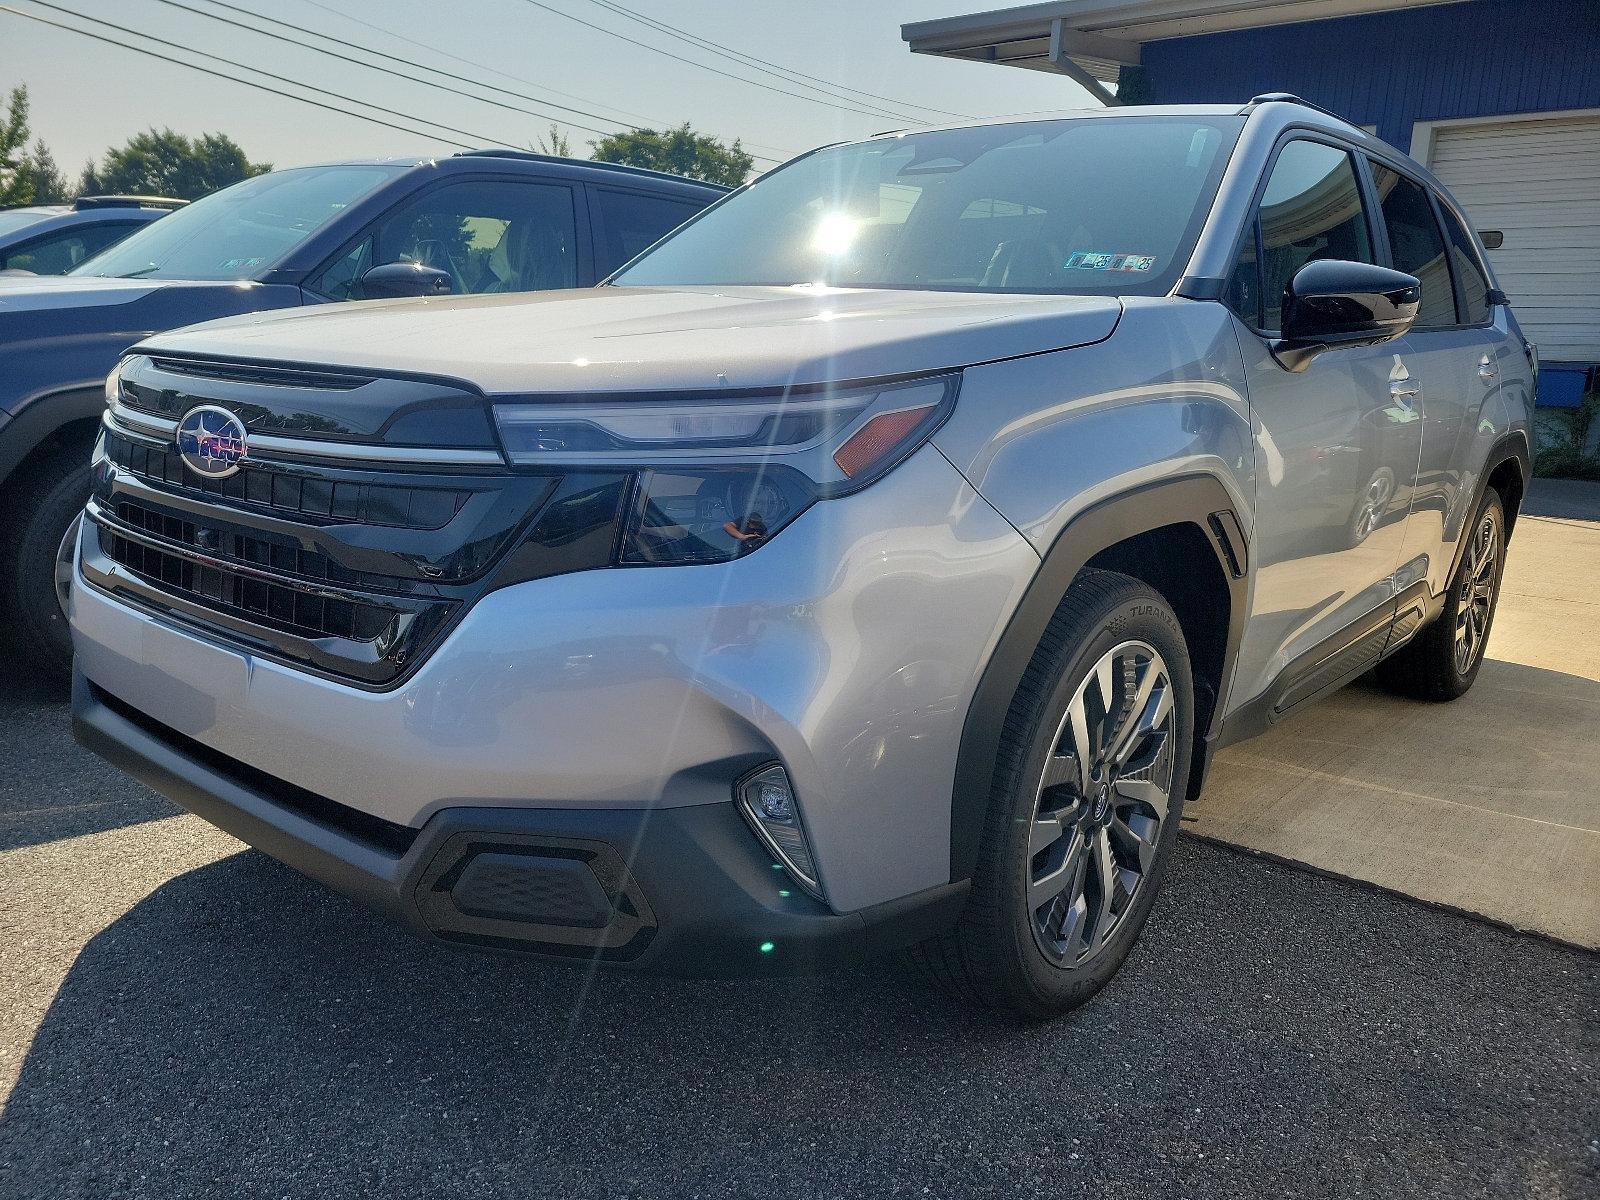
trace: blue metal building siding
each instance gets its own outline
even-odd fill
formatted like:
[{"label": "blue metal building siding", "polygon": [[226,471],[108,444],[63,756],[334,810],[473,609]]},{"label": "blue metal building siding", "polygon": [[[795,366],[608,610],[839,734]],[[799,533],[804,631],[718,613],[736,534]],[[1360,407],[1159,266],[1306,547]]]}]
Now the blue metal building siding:
[{"label": "blue metal building siding", "polygon": [[1376,125],[1379,136],[1405,151],[1415,121],[1600,107],[1600,0],[1467,0],[1461,3],[1146,43],[1142,56],[1152,103],[1236,103],[1265,92],[1289,91],[1328,108],[1359,125]]}]

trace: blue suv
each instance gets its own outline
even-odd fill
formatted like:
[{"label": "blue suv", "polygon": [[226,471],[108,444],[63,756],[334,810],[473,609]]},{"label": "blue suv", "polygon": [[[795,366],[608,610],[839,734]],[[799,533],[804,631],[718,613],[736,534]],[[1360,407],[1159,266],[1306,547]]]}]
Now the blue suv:
[{"label": "blue suv", "polygon": [[89,457],[105,405],[104,380],[125,349],[150,334],[221,317],[336,301],[469,293],[509,293],[590,286],[724,194],[727,188],[646,170],[490,149],[445,158],[353,161],[277,171],[225,188],[138,231],[62,276],[0,276],[0,353],[8,367],[0,378],[0,600],[8,609],[0,629],[15,651],[64,676],[72,651],[60,602],[70,573],[64,551],[89,493]]}]

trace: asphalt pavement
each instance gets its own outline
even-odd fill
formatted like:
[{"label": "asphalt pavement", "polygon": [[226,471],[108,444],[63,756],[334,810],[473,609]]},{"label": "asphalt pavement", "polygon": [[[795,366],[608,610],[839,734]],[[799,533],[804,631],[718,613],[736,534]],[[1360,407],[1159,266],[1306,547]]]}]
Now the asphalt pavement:
[{"label": "asphalt pavement", "polygon": [[0,1198],[71,1197],[845,1197],[1593,1197],[1600,1194],[1600,957],[1187,839],[1141,945],[1112,987],[1074,1017],[1026,1028],[957,1008],[895,962],[799,982],[688,982],[605,975],[428,947],[147,793],[71,745],[64,704],[11,682],[0,688]]}]

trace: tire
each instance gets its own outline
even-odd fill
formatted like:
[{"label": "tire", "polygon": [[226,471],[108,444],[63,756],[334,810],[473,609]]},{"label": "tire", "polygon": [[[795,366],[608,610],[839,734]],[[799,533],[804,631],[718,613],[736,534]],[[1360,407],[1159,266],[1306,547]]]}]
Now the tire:
[{"label": "tire", "polygon": [[[911,958],[956,997],[1034,1021],[1055,1017],[1088,1001],[1113,977],[1135,942],[1158,891],[1176,837],[1192,752],[1194,703],[1190,661],[1179,623],[1162,596],[1142,583],[1121,574],[1089,569],[1078,577],[1057,609],[1018,687],[1004,726],[988,813],[968,902],[956,927],[913,948]],[[1101,761],[1121,745],[1128,751],[1120,768]],[[1089,771],[1078,770],[1079,757],[1096,765]],[[1125,741],[1106,734],[1133,732]]]},{"label": "tire", "polygon": [[4,626],[7,657],[22,660],[57,681],[65,681],[71,669],[72,651],[67,621],[57,589],[57,559],[65,538],[73,528],[90,494],[90,470],[87,452],[75,448],[53,455],[29,468],[9,491],[0,525],[0,599],[9,614]]},{"label": "tire", "polygon": [[1438,616],[1407,645],[1377,665],[1377,678],[1386,688],[1398,694],[1427,701],[1442,702],[1457,699],[1470,689],[1481,667],[1500,590],[1506,547],[1506,523],[1502,501],[1495,489],[1488,489],[1472,522],[1463,534],[1468,543],[1447,590],[1444,606]]}]

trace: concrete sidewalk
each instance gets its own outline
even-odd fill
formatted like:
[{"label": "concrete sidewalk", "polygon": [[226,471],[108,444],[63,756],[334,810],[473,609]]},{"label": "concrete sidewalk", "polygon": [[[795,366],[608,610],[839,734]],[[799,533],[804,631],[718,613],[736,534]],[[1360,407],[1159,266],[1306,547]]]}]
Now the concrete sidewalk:
[{"label": "concrete sidewalk", "polygon": [[1193,832],[1582,945],[1600,949],[1600,484],[1538,480],[1513,535],[1487,660],[1471,693],[1453,704],[1433,705],[1396,699],[1365,680],[1288,719],[1266,736],[1221,753],[1205,793],[1188,811]]}]

